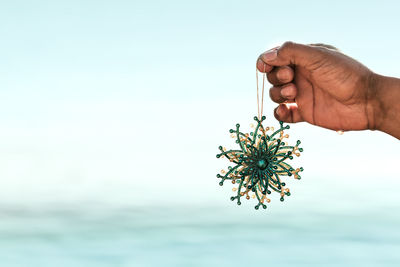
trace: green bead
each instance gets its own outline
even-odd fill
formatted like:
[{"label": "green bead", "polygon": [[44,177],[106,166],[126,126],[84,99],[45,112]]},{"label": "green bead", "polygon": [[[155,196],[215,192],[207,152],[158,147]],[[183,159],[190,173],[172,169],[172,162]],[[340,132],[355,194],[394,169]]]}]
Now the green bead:
[{"label": "green bead", "polygon": [[265,159],[261,159],[257,161],[257,167],[262,170],[266,169],[268,165],[268,161],[265,160]]}]

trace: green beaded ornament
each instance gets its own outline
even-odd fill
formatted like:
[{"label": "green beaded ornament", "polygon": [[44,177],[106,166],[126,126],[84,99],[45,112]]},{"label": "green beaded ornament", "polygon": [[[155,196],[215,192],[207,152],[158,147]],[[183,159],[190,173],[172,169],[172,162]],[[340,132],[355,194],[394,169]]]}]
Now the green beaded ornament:
[{"label": "green beaded ornament", "polygon": [[231,137],[235,139],[240,148],[236,150],[228,150],[220,146],[219,149],[222,152],[216,155],[217,158],[226,158],[235,165],[228,167],[228,171],[222,170],[221,174],[217,174],[217,178],[221,179],[220,183],[221,187],[227,179],[234,183],[239,185],[232,190],[237,194],[231,197],[232,201],[237,200],[237,204],[241,205],[241,197],[246,196],[246,199],[250,199],[250,193],[253,198],[257,198],[258,204],[254,207],[258,210],[261,205],[266,210],[266,204],[271,200],[267,197],[273,190],[281,195],[280,200],[284,202],[284,196],[290,196],[290,190],[286,186],[285,182],[281,181],[282,176],[294,176],[295,179],[301,179],[299,172],[303,171],[302,167],[295,169],[285,161],[292,160],[294,155],[298,157],[303,150],[299,146],[301,142],[298,140],[295,146],[289,146],[283,140],[289,136],[283,132],[291,127],[288,125],[284,126],[280,121],[280,128],[274,132],[274,127],[263,127],[262,123],[265,119],[265,115],[260,118],[254,117],[257,124],[254,131],[246,134],[239,131],[240,125],[236,124],[236,130],[230,128]]}]

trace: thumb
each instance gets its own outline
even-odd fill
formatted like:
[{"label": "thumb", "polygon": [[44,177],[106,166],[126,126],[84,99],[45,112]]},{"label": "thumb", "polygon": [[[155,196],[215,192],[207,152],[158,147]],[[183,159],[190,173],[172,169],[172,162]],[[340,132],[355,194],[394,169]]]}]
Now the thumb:
[{"label": "thumb", "polygon": [[268,51],[260,55],[262,61],[269,65],[275,66],[298,65],[304,67],[314,62],[320,58],[322,51],[317,47],[291,42],[285,42],[282,46]]}]

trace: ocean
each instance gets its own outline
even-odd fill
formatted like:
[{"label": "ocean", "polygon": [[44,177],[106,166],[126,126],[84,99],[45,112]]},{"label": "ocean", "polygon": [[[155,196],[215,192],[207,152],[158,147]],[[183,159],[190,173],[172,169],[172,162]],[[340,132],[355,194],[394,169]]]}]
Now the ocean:
[{"label": "ocean", "polygon": [[279,202],[271,209],[256,211],[247,207],[239,207],[229,203],[226,207],[204,206],[189,206],[111,207],[94,205],[37,209],[33,208],[4,207],[0,212],[0,267],[95,267],[118,266],[122,267],[161,266],[332,266],[400,266],[400,216],[396,205],[388,208],[326,210],[309,208],[286,209]]}]

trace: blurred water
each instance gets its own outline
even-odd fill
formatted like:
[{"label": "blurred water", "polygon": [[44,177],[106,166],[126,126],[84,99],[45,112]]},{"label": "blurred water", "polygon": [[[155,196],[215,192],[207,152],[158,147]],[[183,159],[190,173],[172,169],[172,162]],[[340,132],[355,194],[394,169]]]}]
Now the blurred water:
[{"label": "blurred water", "polygon": [[0,226],[0,252],[1,266],[9,267],[26,266],[86,266],[238,266],[263,265],[272,266],[399,266],[400,233],[398,229],[400,217],[393,209],[377,209],[372,212],[360,210],[337,212],[318,210],[299,210],[289,213],[283,208],[278,212],[264,211],[258,212],[232,205],[228,207],[183,207],[115,208],[87,207],[64,209],[45,209],[39,210],[10,207],[1,209]]}]

